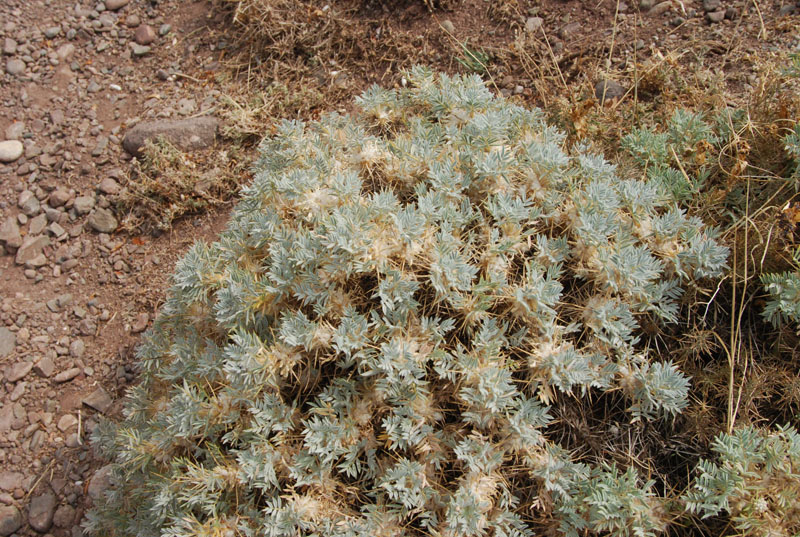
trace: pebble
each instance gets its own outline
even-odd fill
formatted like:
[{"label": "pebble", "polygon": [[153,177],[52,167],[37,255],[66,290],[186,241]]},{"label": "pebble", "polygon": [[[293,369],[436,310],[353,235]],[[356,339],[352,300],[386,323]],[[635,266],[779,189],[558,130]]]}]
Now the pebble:
[{"label": "pebble", "polygon": [[96,231],[102,233],[111,233],[117,228],[118,224],[116,219],[108,209],[101,208],[97,208],[90,215],[87,221],[90,227]]},{"label": "pebble", "polygon": [[450,34],[454,34],[456,30],[454,24],[448,19],[447,19],[442,22],[441,26],[446,32]]},{"label": "pebble", "polygon": [[74,367],[62,372],[58,374],[53,378],[56,383],[64,383],[72,380],[76,377],[81,374],[81,368]]},{"label": "pebble", "polygon": [[133,55],[139,57],[143,56],[147,54],[151,51],[151,47],[137,44],[132,45],[132,51]]},{"label": "pebble", "polygon": [[120,9],[126,6],[131,0],[105,0],[104,4],[106,9],[111,11],[115,11]]},{"label": "pebble", "polygon": [[655,0],[640,0],[639,5],[639,9],[642,11],[649,11],[655,4]]},{"label": "pebble", "polygon": [[4,505],[0,507],[0,536],[6,537],[17,531],[22,525],[22,516],[19,510],[14,505]]},{"label": "pebble", "polygon": [[125,22],[126,26],[130,27],[128,28],[133,28],[137,27],[141,24],[141,20],[139,16],[136,14],[131,14],[126,17]]},{"label": "pebble", "polygon": [[73,207],[78,215],[83,215],[87,214],[94,208],[95,204],[95,199],[90,196],[78,196],[74,201]]},{"label": "pebble", "polygon": [[6,37],[4,40],[3,53],[7,55],[12,55],[16,53],[17,49],[17,43],[14,39]]},{"label": "pebble", "polygon": [[6,66],[6,73],[13,75],[18,75],[24,72],[26,67],[25,62],[20,59],[16,58],[12,58],[7,61]]},{"label": "pebble", "polygon": [[148,45],[152,43],[156,40],[156,33],[152,27],[146,24],[144,24],[139,26],[136,30],[134,34],[134,41],[140,45]]},{"label": "pebble", "polygon": [[63,60],[67,60],[74,54],[75,50],[75,46],[71,43],[67,43],[62,45],[57,49],[56,53],[59,59]]},{"label": "pebble", "polygon": [[0,162],[8,163],[13,162],[20,158],[24,152],[24,148],[22,144],[19,140],[13,139],[0,142]]},{"label": "pebble", "polygon": [[604,79],[597,82],[594,89],[596,98],[603,104],[607,101],[615,100],[621,98],[625,93],[625,88],[613,80]]},{"label": "pebble", "polygon": [[54,494],[48,492],[32,498],[29,508],[28,520],[31,527],[38,532],[43,533],[48,531],[53,524],[53,520],[56,506],[56,499]]},{"label": "pebble", "polygon": [[715,11],[719,9],[721,5],[721,0],[703,0],[703,10],[706,12],[710,12]]},{"label": "pebble", "polygon": [[44,32],[46,38],[48,39],[52,39],[59,35],[61,32],[61,27],[59,26],[51,26],[53,27],[48,27]]},{"label": "pebble", "polygon": [[25,475],[19,472],[5,471],[0,474],[0,489],[6,491],[13,491],[22,488]]},{"label": "pebble", "polygon": [[24,190],[20,195],[18,199],[18,206],[26,216],[32,217],[38,213],[40,209],[40,203],[34,194],[34,193],[28,190]]},{"label": "pebble", "polygon": [[66,204],[71,198],[70,193],[66,189],[62,188],[58,188],[50,194],[48,201],[50,206],[54,208],[60,207]]},{"label": "pebble", "polygon": [[159,34],[160,36],[164,36],[170,33],[172,29],[171,25],[167,23],[163,23],[159,28]]},{"label": "pebble", "polygon": [[718,23],[725,19],[725,11],[721,10],[717,11],[706,13],[706,18],[709,23]]},{"label": "pebble", "polygon": [[4,357],[10,355],[14,351],[16,344],[16,334],[5,327],[0,327],[0,357]]},{"label": "pebble", "polygon": [[80,339],[75,339],[70,343],[69,350],[70,355],[74,358],[81,358],[85,350],[85,343]]},{"label": "pebble", "polygon": [[146,328],[149,321],[149,313],[143,312],[138,314],[136,319],[131,326],[131,333],[139,333],[143,332]]},{"label": "pebble", "polygon": [[672,8],[672,4],[671,0],[666,0],[655,5],[649,12],[650,15],[656,16],[660,15],[668,11]]}]

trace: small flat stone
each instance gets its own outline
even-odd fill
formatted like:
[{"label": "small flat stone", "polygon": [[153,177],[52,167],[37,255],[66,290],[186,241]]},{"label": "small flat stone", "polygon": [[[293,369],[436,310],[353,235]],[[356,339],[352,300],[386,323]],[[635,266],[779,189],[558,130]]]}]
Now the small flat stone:
[{"label": "small flat stone", "polygon": [[5,134],[6,140],[20,140],[25,132],[25,123],[21,121],[15,121],[6,129]]},{"label": "small flat stone", "polygon": [[18,206],[26,216],[33,217],[40,211],[40,203],[34,194],[34,193],[29,190],[23,190],[20,194],[18,200]]},{"label": "small flat stone", "polygon": [[22,516],[17,507],[10,505],[0,506],[0,537],[6,537],[17,531],[22,525]]},{"label": "small flat stone", "polygon": [[33,529],[40,533],[47,532],[53,524],[53,520],[57,503],[54,494],[48,492],[32,498],[29,507],[28,522]]},{"label": "small flat stone", "polygon": [[14,351],[16,343],[16,334],[5,327],[0,327],[0,357],[4,357],[10,355]]},{"label": "small flat stone", "polygon": [[725,11],[721,10],[717,11],[706,13],[705,17],[709,23],[718,23],[725,19]]},{"label": "small flat stone", "polygon": [[671,0],[666,0],[655,5],[649,12],[650,15],[657,16],[662,14],[668,11],[672,8],[672,4]]},{"label": "small flat stone", "polygon": [[106,413],[113,403],[113,401],[109,394],[101,387],[96,388],[90,395],[83,399],[82,403],[104,414]]},{"label": "small flat stone", "polygon": [[102,193],[109,195],[115,195],[119,193],[121,189],[119,183],[114,179],[110,177],[105,177],[101,182],[98,188]]},{"label": "small flat stone", "polygon": [[56,53],[59,59],[63,60],[67,60],[74,54],[75,50],[75,46],[71,43],[67,43],[62,45],[57,49]]},{"label": "small flat stone", "polygon": [[33,366],[32,362],[19,362],[9,367],[6,373],[7,380],[11,382],[16,382],[22,379],[32,370]]},{"label": "small flat stone", "polygon": [[58,188],[50,194],[48,199],[49,205],[54,208],[60,207],[64,205],[68,202],[71,197],[69,191],[63,188]]},{"label": "small flat stone", "polygon": [[20,158],[24,152],[23,144],[18,140],[7,140],[0,143],[0,162],[8,163],[13,162]]},{"label": "small flat stone", "polygon": [[64,371],[58,374],[54,378],[55,383],[64,383],[72,380],[82,373],[80,368],[75,367]]},{"label": "small flat stone", "polygon": [[603,103],[621,98],[625,93],[625,88],[613,80],[604,79],[597,82],[594,89],[596,98],[603,104]]},{"label": "small flat stone", "polygon": [[78,421],[76,417],[71,414],[66,414],[60,418],[57,424],[58,429],[62,432],[66,432],[71,428],[77,425]]},{"label": "small flat stone", "polygon": [[447,32],[450,34],[454,34],[456,30],[454,23],[448,19],[445,19],[441,24],[442,28]]}]

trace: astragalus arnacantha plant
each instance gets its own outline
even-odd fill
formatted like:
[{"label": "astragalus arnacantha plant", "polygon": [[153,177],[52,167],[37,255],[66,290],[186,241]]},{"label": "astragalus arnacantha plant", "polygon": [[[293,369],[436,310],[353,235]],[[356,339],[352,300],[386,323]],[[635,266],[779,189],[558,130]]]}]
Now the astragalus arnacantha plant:
[{"label": "astragalus arnacantha plant", "polygon": [[261,146],[254,182],[245,189],[227,230],[215,244],[197,243],[177,266],[170,297],[140,347],[141,383],[129,395],[124,422],[99,428],[97,442],[114,463],[115,486],[90,516],[89,527],[98,534],[344,537],[534,535],[534,520],[549,519],[566,534],[648,535],[666,526],[662,499],[633,468],[584,464],[547,438],[550,404],[559,398],[615,390],[627,396],[630,420],[650,420],[675,414],[685,406],[689,381],[675,367],[639,345],[640,320],[674,322],[682,285],[722,272],[727,254],[703,225],[674,206],[659,184],[617,177],[614,166],[583,149],[567,154],[563,135],[543,122],[542,115],[495,97],[477,77],[445,77],[417,67],[408,74],[408,89],[370,89],[356,101],[361,112],[353,116],[330,115],[315,123],[285,122]]}]

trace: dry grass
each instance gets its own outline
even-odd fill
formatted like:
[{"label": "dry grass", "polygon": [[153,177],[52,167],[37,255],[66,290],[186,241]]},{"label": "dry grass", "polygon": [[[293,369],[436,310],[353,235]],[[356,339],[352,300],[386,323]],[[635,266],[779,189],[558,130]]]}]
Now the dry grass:
[{"label": "dry grass", "polygon": [[239,184],[247,180],[246,166],[249,161],[236,146],[232,145],[224,150],[216,148],[208,151],[189,154],[184,153],[164,139],[146,142],[142,158],[135,161],[131,175],[115,200],[117,210],[122,216],[122,227],[128,231],[149,232],[169,229],[175,219],[226,202],[237,190]]}]

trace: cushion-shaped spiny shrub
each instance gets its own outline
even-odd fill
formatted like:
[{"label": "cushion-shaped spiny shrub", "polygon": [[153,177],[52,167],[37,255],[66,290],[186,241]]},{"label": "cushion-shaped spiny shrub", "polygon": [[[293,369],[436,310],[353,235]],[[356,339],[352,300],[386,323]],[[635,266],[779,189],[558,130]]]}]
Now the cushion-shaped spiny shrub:
[{"label": "cushion-shaped spiny shrub", "polygon": [[800,436],[793,427],[785,426],[773,431],[767,431],[750,427],[741,428],[730,434],[722,434],[716,438],[712,448],[716,456],[716,461],[702,460],[697,467],[698,475],[694,482],[692,490],[686,495],[686,508],[705,517],[726,513],[741,535],[756,537],[800,535]]},{"label": "cushion-shaped spiny shrub", "polygon": [[285,122],[261,146],[253,183],[245,188],[226,231],[214,244],[196,243],[177,267],[170,296],[139,350],[141,382],[128,396],[124,422],[98,427],[96,442],[113,462],[115,485],[89,517],[89,528],[98,534],[147,535],[392,536],[426,534],[446,536],[533,535],[534,520],[550,520],[571,536],[593,531],[648,536],[664,526],[663,500],[635,470],[577,462],[547,436],[550,404],[557,398],[615,389],[627,397],[631,421],[677,414],[686,404],[688,381],[672,363],[653,356],[639,343],[641,318],[676,321],[682,285],[722,272],[727,254],[698,219],[688,217],[655,182],[618,178],[615,167],[582,147],[568,154],[562,134],[545,124],[541,115],[493,96],[477,77],[446,77],[417,67],[407,74],[408,89],[371,89],[356,100],[361,112],[349,118],[333,114],[313,123]]}]

